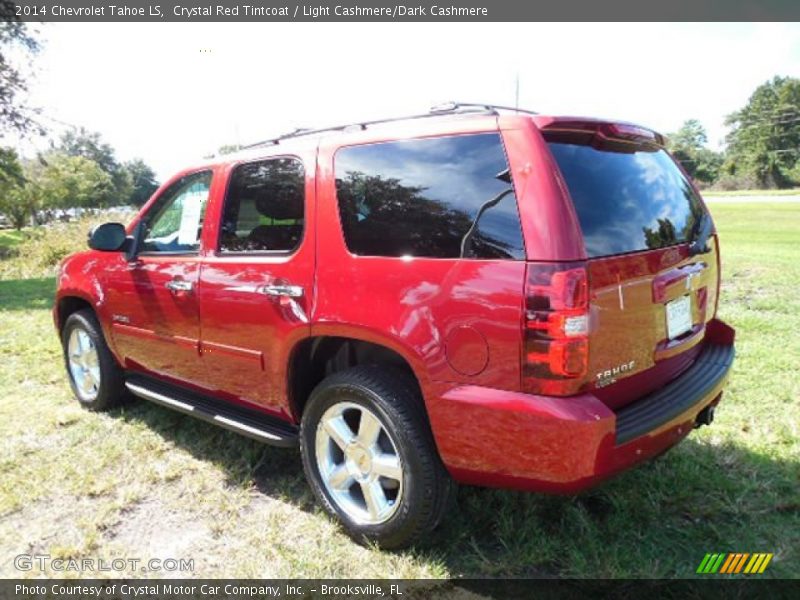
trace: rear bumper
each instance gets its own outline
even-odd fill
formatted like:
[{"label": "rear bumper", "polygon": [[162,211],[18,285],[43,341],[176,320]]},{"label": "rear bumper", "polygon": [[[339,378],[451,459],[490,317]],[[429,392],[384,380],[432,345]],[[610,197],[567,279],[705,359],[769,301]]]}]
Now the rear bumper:
[{"label": "rear bumper", "polygon": [[438,448],[445,464],[453,477],[463,483],[561,493],[578,492],[669,449],[692,430],[700,412],[718,403],[734,359],[733,330],[717,319],[709,323],[703,348],[694,364],[669,384],[615,412],[590,393],[564,398],[531,395],[470,386],[460,386],[446,391],[429,403],[428,409]]}]

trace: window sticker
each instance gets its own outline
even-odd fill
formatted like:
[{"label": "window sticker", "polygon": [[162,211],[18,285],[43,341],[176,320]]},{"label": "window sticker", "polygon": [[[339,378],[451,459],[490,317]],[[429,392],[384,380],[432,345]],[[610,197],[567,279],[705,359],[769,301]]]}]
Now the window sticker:
[{"label": "window sticker", "polygon": [[187,193],[183,198],[181,220],[178,235],[178,244],[184,244],[191,245],[197,242],[199,235],[199,230],[202,213],[202,209],[204,201],[207,196],[207,190],[203,189]]}]

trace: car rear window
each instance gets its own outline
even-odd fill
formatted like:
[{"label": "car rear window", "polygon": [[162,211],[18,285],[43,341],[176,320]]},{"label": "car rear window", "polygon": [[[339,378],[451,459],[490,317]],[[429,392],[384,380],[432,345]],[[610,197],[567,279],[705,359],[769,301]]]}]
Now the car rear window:
[{"label": "car rear window", "polygon": [[489,133],[387,142],[342,148],[335,155],[336,188],[343,231],[348,250],[357,255],[396,257],[405,256],[443,258],[524,259],[524,249],[516,199],[507,172],[508,166],[499,133]]},{"label": "car rear window", "polygon": [[664,149],[642,148],[634,151],[600,148],[586,144],[557,142],[550,140],[548,145],[566,182],[582,228],[587,254],[591,257],[605,256],[660,248],[691,241],[704,210],[703,206],[689,182]]}]

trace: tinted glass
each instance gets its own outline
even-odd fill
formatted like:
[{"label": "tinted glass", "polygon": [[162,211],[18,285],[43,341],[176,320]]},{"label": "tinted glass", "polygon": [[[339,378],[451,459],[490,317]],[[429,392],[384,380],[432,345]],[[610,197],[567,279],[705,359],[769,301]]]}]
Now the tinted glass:
[{"label": "tinted glass", "polygon": [[[393,142],[343,148],[337,152],[335,159],[336,182],[340,214],[346,242],[350,251],[357,255],[455,258],[460,256],[462,244],[482,206],[511,188],[511,184],[497,177],[508,169],[499,134],[480,134]],[[512,190],[494,205],[485,209],[465,244],[465,257],[523,259],[524,252],[516,200]]]},{"label": "tinted glass", "polygon": [[298,246],[302,238],[304,214],[304,172],[302,164],[297,160],[289,158],[280,158],[244,164],[236,167],[231,177],[223,217],[220,250],[224,252],[238,252],[291,251]]},{"label": "tinted glass", "polygon": [[632,152],[613,151],[580,144],[550,142],[549,146],[566,181],[578,215],[589,257],[604,256],[665,247],[691,240],[703,211],[702,205],[687,180],[667,153],[662,150],[640,150]]},{"label": "tinted glass", "polygon": [[144,229],[141,246],[142,252],[194,252],[198,250],[201,231],[206,209],[210,184],[212,175],[210,170],[186,176],[177,181],[164,192],[149,210],[144,219]]}]

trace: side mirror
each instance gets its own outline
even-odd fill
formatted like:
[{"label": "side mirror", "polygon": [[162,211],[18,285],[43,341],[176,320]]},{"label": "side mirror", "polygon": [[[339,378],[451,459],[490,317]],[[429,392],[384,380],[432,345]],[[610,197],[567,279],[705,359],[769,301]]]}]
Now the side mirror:
[{"label": "side mirror", "polygon": [[112,222],[102,224],[92,229],[89,234],[88,243],[89,247],[94,250],[111,252],[123,250],[126,244],[127,238],[125,228],[121,223]]}]

